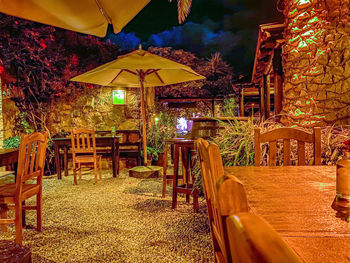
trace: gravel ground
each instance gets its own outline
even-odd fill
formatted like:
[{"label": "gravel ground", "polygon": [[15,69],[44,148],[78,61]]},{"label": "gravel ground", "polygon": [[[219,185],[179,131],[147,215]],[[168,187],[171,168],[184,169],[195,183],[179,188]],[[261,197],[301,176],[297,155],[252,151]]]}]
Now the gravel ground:
[{"label": "gravel ground", "polygon": [[[45,177],[43,184],[43,230],[40,234],[32,228],[36,226],[35,212],[27,211],[27,224],[30,226],[23,230],[24,236],[23,245],[31,248],[33,262],[157,262],[213,262],[211,239],[204,199],[200,199],[200,206],[199,213],[193,213],[192,205],[186,204],[183,197],[179,197],[177,209],[171,210],[171,203],[170,188],[166,198],[161,198],[161,179],[143,179],[129,178],[125,169],[118,178],[112,178],[112,174],[106,171],[97,185],[93,184],[93,173],[83,174],[83,179],[78,181],[78,186],[73,186],[73,176],[64,177],[63,180],[58,180],[54,177]],[[0,233],[0,239],[14,240],[14,227],[8,226],[8,233]]]}]

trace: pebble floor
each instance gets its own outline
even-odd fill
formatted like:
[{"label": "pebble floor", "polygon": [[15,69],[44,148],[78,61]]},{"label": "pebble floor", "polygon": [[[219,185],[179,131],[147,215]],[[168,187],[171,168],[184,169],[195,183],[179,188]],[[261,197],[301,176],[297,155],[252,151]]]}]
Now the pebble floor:
[{"label": "pebble floor", "polygon": [[[138,179],[129,177],[127,171],[123,170],[118,178],[112,178],[111,173],[105,171],[97,185],[93,185],[93,177],[91,172],[83,174],[83,179],[78,181],[78,185],[74,186],[72,174],[59,180],[54,176],[44,178],[43,185],[43,228],[41,234],[32,229],[36,226],[35,211],[27,211],[27,229],[23,230],[24,238],[23,245],[31,249],[33,262],[77,262],[81,263],[92,262],[213,262],[212,247],[204,197],[200,199],[200,208],[198,213],[194,213],[191,205],[186,203],[184,198],[180,195],[177,209],[171,209],[170,185],[166,198],[161,198],[161,179]],[[7,233],[0,232],[0,239],[14,240],[14,227],[9,225]],[[27,204],[32,203],[28,199]]]}]

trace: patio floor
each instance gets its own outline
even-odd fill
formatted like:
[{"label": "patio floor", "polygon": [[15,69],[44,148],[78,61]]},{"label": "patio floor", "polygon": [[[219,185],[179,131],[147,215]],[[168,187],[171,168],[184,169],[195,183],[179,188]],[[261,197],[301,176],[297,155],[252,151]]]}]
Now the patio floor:
[{"label": "patio floor", "polygon": [[[43,232],[39,233],[32,229],[35,224],[35,212],[27,211],[27,223],[30,229],[24,229],[24,238],[23,245],[31,248],[33,262],[178,262],[213,262],[212,249],[209,225],[207,219],[205,202],[204,198],[200,199],[200,206],[199,213],[193,213],[192,205],[186,204],[184,198],[180,196],[177,210],[171,210],[171,199],[170,191],[165,199],[161,198],[161,179],[142,179],[130,178],[124,169],[119,178],[112,178],[111,174],[107,172],[102,173],[102,179],[97,185],[93,184],[93,173],[83,174],[83,179],[78,181],[78,185],[74,187],[72,176],[64,177],[62,181],[53,176],[44,178],[43,185]],[[0,232],[0,239],[14,239],[14,227],[9,226],[7,233]]]}]

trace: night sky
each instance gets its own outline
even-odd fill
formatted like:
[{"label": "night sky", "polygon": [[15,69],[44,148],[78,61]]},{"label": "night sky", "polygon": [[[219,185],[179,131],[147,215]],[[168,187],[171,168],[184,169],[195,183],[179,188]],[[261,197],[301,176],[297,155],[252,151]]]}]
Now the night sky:
[{"label": "night sky", "polygon": [[277,4],[278,0],[193,0],[191,11],[184,24],[179,25],[177,19],[177,11],[176,0],[170,3],[166,0],[153,0],[124,28],[123,32],[116,36],[111,35],[107,36],[124,49],[136,48],[141,41],[145,49],[149,46],[170,46],[180,50],[180,48],[195,53],[198,57],[208,58],[215,52],[221,52],[225,60],[233,67],[235,75],[242,74],[246,76],[251,74],[252,70],[259,24],[274,22],[283,22],[283,16],[277,9]]}]

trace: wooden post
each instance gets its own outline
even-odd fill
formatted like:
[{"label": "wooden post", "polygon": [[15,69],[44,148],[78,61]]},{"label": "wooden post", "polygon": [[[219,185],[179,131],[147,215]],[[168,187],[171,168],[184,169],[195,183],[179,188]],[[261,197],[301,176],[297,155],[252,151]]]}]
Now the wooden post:
[{"label": "wooden post", "polygon": [[270,98],[271,98],[270,93],[270,74],[266,74],[268,75],[264,75],[264,86],[265,104],[265,119],[268,119],[270,116],[271,107]]},{"label": "wooden post", "polygon": [[259,87],[259,91],[260,103],[259,107],[260,109],[260,117],[262,120],[265,116],[265,111],[264,94],[264,81],[263,78]]},{"label": "wooden post", "polygon": [[243,85],[240,92],[240,100],[239,111],[239,115],[242,117],[244,117],[244,90]]},{"label": "wooden post", "polygon": [[147,166],[147,149],[146,130],[146,114],[145,99],[144,80],[144,73],[141,69],[141,71],[139,71],[140,84],[141,88],[141,102],[142,120],[142,132],[143,148],[144,156],[143,161],[144,159],[144,165]]}]

